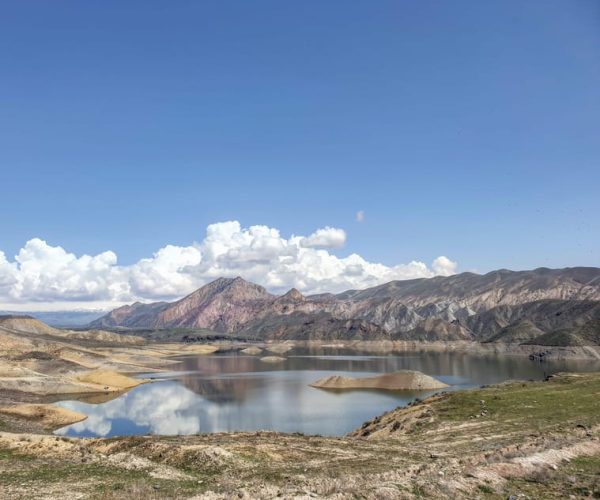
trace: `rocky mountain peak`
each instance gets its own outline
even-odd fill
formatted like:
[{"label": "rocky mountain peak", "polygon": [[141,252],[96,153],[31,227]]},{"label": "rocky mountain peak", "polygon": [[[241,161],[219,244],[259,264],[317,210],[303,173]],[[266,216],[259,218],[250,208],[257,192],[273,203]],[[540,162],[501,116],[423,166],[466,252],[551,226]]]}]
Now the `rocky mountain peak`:
[{"label": "rocky mountain peak", "polygon": [[293,288],[279,298],[282,299],[286,301],[298,302],[302,302],[306,300],[305,296],[295,288]]},{"label": "rocky mountain peak", "polygon": [[116,309],[93,323],[93,327],[112,326],[166,328],[174,327],[205,328],[221,332],[245,332],[254,336],[277,338],[390,338],[408,340],[463,340],[488,339],[495,335],[520,340],[600,319],[600,268],[541,269],[529,271],[498,270],[482,275],[464,273],[451,276],[390,282],[364,290],[350,290],[336,295],[327,294],[305,297],[294,287],[282,296],[273,296],[261,286],[247,281],[240,277],[217,279],[178,301],[171,303],[142,304]]},{"label": "rocky mountain peak", "polygon": [[186,297],[182,298],[180,302],[190,300],[210,300],[222,294],[238,299],[244,300],[259,299],[266,299],[271,297],[264,287],[247,281],[239,276],[235,278],[219,278],[205,285]]}]

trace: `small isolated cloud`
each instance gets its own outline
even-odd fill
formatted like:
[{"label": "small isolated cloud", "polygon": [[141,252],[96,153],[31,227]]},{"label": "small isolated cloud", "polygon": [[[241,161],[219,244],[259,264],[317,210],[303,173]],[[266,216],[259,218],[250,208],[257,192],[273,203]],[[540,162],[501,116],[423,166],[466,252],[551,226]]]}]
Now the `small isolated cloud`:
[{"label": "small isolated cloud", "polygon": [[0,250],[0,304],[7,310],[10,305],[45,304],[60,303],[62,307],[103,306],[140,300],[171,300],[185,295],[216,278],[241,276],[246,279],[263,285],[272,292],[279,293],[294,287],[306,293],[336,292],[373,286],[389,281],[455,274],[458,264],[443,256],[436,258],[430,267],[419,260],[391,266],[369,261],[357,254],[339,257],[330,251],[344,246],[347,234],[342,229],[329,227],[320,228],[308,236],[293,236],[285,238],[278,229],[260,225],[243,228],[237,220],[208,225],[203,241],[187,246],[166,245],[151,256],[127,266],[118,266],[116,253],[107,251],[94,256],[87,255],[77,256],[58,246],[53,246],[38,238],[29,240],[11,262]]},{"label": "small isolated cloud", "polygon": [[363,210],[359,210],[356,214],[356,221],[359,222],[363,222],[365,218],[365,214]]}]

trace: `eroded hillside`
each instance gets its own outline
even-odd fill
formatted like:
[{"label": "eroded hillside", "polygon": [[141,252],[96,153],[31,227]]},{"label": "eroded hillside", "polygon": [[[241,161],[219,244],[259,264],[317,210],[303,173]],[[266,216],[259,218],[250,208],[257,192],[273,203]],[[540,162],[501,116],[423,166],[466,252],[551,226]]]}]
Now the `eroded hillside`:
[{"label": "eroded hillside", "polygon": [[[304,297],[296,288],[281,296],[272,295],[262,287],[239,278],[231,279],[220,278],[174,303],[136,304],[119,308],[92,323],[92,327],[161,328],[201,328],[262,339],[343,340],[474,341],[507,343],[531,343],[537,336],[547,335],[546,340],[554,338],[554,332],[580,328],[593,329],[600,320],[600,268],[572,268],[556,270],[541,268],[531,271],[517,272],[502,270],[482,275],[464,273],[452,276],[392,282],[365,290],[352,290],[337,295],[327,294]],[[581,342],[596,346],[595,336],[586,335]],[[563,342],[571,337],[562,335]]]}]

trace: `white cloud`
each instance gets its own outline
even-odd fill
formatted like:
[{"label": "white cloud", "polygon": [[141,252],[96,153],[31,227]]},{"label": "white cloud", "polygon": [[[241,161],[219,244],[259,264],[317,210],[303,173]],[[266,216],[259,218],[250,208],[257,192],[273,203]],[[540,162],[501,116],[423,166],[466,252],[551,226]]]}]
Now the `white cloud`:
[{"label": "white cloud", "polygon": [[417,261],[391,266],[370,262],[355,253],[342,258],[332,253],[330,249],[342,247],[346,241],[346,233],[343,229],[327,227],[319,229],[308,236],[283,237],[277,229],[261,225],[244,228],[236,220],[208,225],[204,240],[189,246],[168,245],[155,252],[152,257],[142,259],[133,265],[119,267],[115,252],[107,251],[94,256],[85,255],[78,257],[59,246],[52,246],[42,240],[35,238],[27,242],[11,263],[0,250],[0,307],[6,309],[11,305],[40,309],[42,305],[53,305],[80,307],[84,304],[90,307],[105,307],[137,300],[171,300],[182,296],[216,278],[240,276],[264,286],[277,294],[295,287],[306,293],[335,292],[353,288],[364,288],[388,281],[454,274],[458,265],[443,255],[434,260],[430,269],[425,263]]},{"label": "white cloud", "polygon": [[359,222],[363,222],[365,218],[365,214],[363,210],[359,210],[356,214],[356,221]]},{"label": "white cloud", "polygon": [[456,262],[451,261],[451,260],[444,256],[439,256],[433,261],[432,266],[433,272],[437,275],[445,276],[449,276],[455,274],[458,266]]},{"label": "white cloud", "polygon": [[192,289],[194,285],[192,277],[186,270],[191,267],[199,265],[202,259],[201,251],[194,247],[180,247],[168,245],[154,254],[152,258],[141,259],[138,263],[130,268],[129,275],[129,283],[132,294],[139,297],[150,298],[158,298],[178,295],[180,291]]},{"label": "white cloud", "polygon": [[17,281],[18,268],[16,263],[10,263],[6,258],[4,252],[0,251],[0,296],[9,292],[12,286],[14,286]]},{"label": "white cloud", "polygon": [[[111,251],[104,252],[96,256],[85,255],[78,257],[59,246],[51,246],[41,239],[35,238],[28,241],[15,258],[13,265],[13,284],[10,288],[8,295],[17,301],[40,302],[58,300],[68,300],[75,301],[93,298],[99,300],[117,298],[116,290],[113,289],[114,284],[122,281],[121,270],[117,265],[117,256]],[[6,280],[6,274],[0,269],[0,283]]]},{"label": "white cloud", "polygon": [[308,248],[341,248],[346,242],[346,234],[344,230],[336,228],[326,227],[316,231],[309,236],[301,239],[299,244],[303,247]]}]

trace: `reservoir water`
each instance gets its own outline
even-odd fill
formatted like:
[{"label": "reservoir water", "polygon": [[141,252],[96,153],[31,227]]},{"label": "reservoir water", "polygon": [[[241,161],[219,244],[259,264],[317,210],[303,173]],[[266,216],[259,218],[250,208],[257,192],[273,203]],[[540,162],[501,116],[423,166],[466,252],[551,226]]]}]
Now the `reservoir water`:
[{"label": "reservoir water", "polygon": [[151,434],[165,435],[264,430],[340,436],[358,427],[367,420],[418,398],[423,398],[437,391],[383,391],[365,390],[335,391],[313,388],[308,385],[322,377],[332,375],[367,376],[404,369],[417,370],[439,379],[450,386],[447,390],[458,390],[510,380],[538,380],[559,371],[585,371],[600,370],[599,362],[577,360],[540,362],[517,356],[475,355],[462,352],[404,352],[378,355],[343,349],[322,347],[313,349],[297,348],[284,354],[286,360],[281,363],[271,364],[260,361],[260,356],[250,356],[235,352],[184,358],[173,373],[150,374],[155,380],[110,400],[97,397],[78,401],[60,401],[57,405],[88,415],[88,420],[57,430],[56,434],[82,437]]}]

